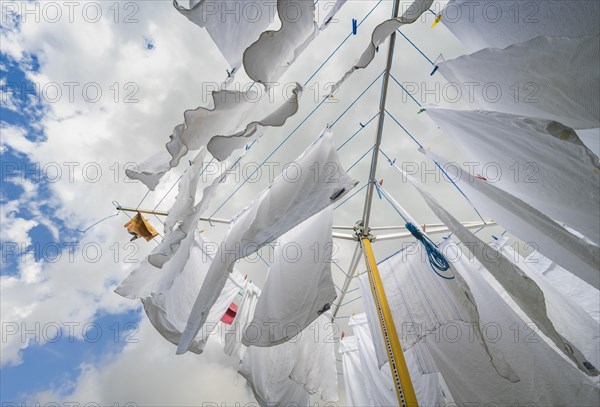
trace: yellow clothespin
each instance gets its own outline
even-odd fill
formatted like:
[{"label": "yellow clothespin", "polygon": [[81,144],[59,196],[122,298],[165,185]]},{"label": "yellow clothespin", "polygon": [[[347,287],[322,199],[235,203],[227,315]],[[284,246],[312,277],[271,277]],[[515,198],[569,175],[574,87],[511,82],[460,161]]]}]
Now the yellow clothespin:
[{"label": "yellow clothespin", "polygon": [[440,12],[441,13],[437,15],[431,27],[433,28],[441,21],[442,17],[442,13]]}]

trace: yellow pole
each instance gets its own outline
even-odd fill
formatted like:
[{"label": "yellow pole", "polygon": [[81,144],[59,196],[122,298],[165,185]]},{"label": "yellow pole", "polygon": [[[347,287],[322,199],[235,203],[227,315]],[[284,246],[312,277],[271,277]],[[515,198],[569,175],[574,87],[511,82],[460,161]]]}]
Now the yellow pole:
[{"label": "yellow pole", "polygon": [[361,244],[366,262],[368,276],[382,331],[391,371],[396,390],[399,406],[404,407],[417,407],[418,405],[416,397],[401,346],[383,287],[377,265],[369,238],[361,238]]}]

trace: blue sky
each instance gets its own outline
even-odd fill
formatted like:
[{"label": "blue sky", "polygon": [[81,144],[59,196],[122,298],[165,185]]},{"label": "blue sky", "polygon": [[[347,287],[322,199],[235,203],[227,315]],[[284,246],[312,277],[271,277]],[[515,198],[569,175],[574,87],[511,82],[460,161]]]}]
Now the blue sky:
[{"label": "blue sky", "polygon": [[[26,337],[34,343],[22,353],[23,363],[16,366],[5,366],[0,369],[0,403],[25,401],[28,394],[44,390],[49,387],[59,389],[67,395],[71,390],[68,385],[77,378],[82,363],[93,363],[104,353],[117,353],[129,341],[137,340],[135,336],[140,316],[138,311],[134,310],[121,314],[97,314],[92,325],[87,327],[84,338],[79,337],[85,326],[78,323],[69,332],[69,325],[58,324],[59,330],[50,325],[37,328],[35,324],[19,325],[17,335],[21,335],[23,327],[34,332]],[[35,124],[44,113],[45,105],[39,101],[40,97],[28,92],[36,88],[27,76],[27,72],[36,72],[39,68],[36,56],[31,54],[29,64],[19,63],[4,53],[0,53],[2,91],[15,91],[11,100],[16,106],[10,109],[3,103],[0,108],[0,120],[3,125],[18,126],[26,131],[25,137],[32,141],[43,141],[45,136],[42,130]],[[26,179],[38,185],[37,199],[44,200],[50,194],[47,184],[38,172],[26,170],[35,168],[36,164],[9,146],[1,151],[2,179],[0,190],[2,202],[18,199],[25,191],[19,180]],[[35,254],[35,261],[44,262],[42,247],[48,247],[48,243],[56,243],[58,247],[63,247],[64,242],[72,242],[79,238],[80,232],[66,227],[59,217],[53,216],[52,207],[42,206],[44,213],[59,229],[60,240],[54,239],[51,231],[40,223],[28,232],[33,244],[26,248]],[[1,242],[3,258],[1,275],[18,275],[21,249],[14,256],[7,246],[8,242]],[[23,207],[18,213],[19,217],[26,220],[35,220],[36,216]],[[46,333],[51,336],[58,332],[58,337],[52,337],[45,345],[37,335],[44,337]],[[152,49],[149,40],[147,49]]]}]

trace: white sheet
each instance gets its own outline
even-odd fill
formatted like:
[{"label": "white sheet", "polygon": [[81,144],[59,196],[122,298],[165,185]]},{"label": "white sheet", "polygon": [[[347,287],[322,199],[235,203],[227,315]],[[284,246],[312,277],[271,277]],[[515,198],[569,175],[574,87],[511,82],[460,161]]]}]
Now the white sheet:
[{"label": "white sheet", "polygon": [[259,39],[246,49],[243,56],[244,69],[251,79],[264,85],[268,89],[272,83],[277,81],[317,35],[319,31],[315,18],[315,7],[312,1],[292,0],[277,0],[277,11],[282,25],[278,31],[266,31],[260,35]]},{"label": "white sheet", "polygon": [[[449,389],[455,405],[527,405],[561,406],[568,405],[594,405],[600,396],[600,392],[590,379],[557,353],[526,325],[502,299],[488,282],[486,269],[476,260],[471,260],[454,244],[448,243],[440,244],[440,249],[446,256],[453,266],[452,271],[463,278],[473,295],[473,300],[477,305],[484,336],[489,342],[493,342],[497,350],[514,370],[520,381],[514,382],[505,379],[496,373],[483,347],[474,339],[474,324],[458,321],[449,323],[424,338],[420,343],[426,347]],[[407,273],[401,252],[380,263],[380,270],[392,269],[395,274]],[[392,313],[397,327],[409,321],[399,319],[400,313]],[[384,284],[386,294],[396,289]],[[422,269],[429,267],[427,260],[423,259]],[[392,310],[396,308],[395,304],[390,303]],[[453,280],[443,280],[443,285]],[[425,296],[431,295],[426,291]]]},{"label": "white sheet", "polygon": [[442,11],[442,22],[467,48],[470,53],[489,47],[498,48],[504,48],[516,43],[523,42],[542,35],[576,37],[598,33],[599,29],[598,20],[600,13],[600,2],[593,0],[520,0],[508,1],[486,0],[451,0]]},{"label": "white sheet", "polygon": [[501,237],[497,242],[499,250],[507,259],[513,263],[538,285],[538,287],[542,290],[548,315],[558,333],[576,346],[594,367],[600,367],[600,324],[596,321],[582,308],[574,301],[560,291],[542,274],[536,268],[531,258],[527,260],[519,255],[512,247],[507,244],[507,238]]},{"label": "white sheet", "polygon": [[[188,152],[197,150],[204,146],[208,145],[213,138],[217,137],[216,141],[210,144],[209,151],[221,160],[229,157],[234,150],[241,147],[248,142],[250,137],[257,136],[264,127],[275,127],[282,126],[288,118],[297,112],[301,86],[296,84],[287,100],[273,102],[264,92],[260,95],[254,90],[243,91],[221,90],[212,93],[212,107],[200,107],[184,112],[184,123],[177,125],[166,145],[166,152],[160,153],[145,161],[135,170],[127,169],[125,174],[132,179],[137,179],[144,183],[150,190],[154,189],[166,172],[178,165],[180,161]],[[263,116],[263,111],[271,111]],[[261,117],[257,121],[254,117]]]},{"label": "white sheet", "polygon": [[257,40],[259,36],[275,19],[275,1],[269,1],[263,0],[248,2],[240,0],[190,0],[189,8],[182,7],[178,1],[174,0],[174,6],[181,14],[200,27],[205,28],[231,67],[235,69],[241,67],[243,51],[252,43]]},{"label": "white sheet", "polygon": [[238,305],[238,309],[234,320],[231,327],[223,324],[224,334],[224,340],[225,344],[224,349],[226,355],[233,356],[240,361],[243,359],[246,349],[242,342],[243,334],[245,330],[251,323],[261,291],[251,280],[246,286],[242,299]]},{"label": "white sheet", "polygon": [[600,128],[600,72],[597,68],[600,64],[600,35],[596,35],[576,38],[541,36],[503,49],[489,48],[439,64],[439,72],[450,82],[461,89],[462,99],[473,109],[489,110],[554,120],[575,129]]},{"label": "white sheet", "polygon": [[333,94],[342,84],[346,80],[357,70],[366,68],[372,62],[375,57],[377,48],[392,34],[403,25],[410,24],[418,20],[420,16],[430,8],[434,0],[414,0],[413,2],[400,17],[393,19],[387,20],[377,26],[374,30],[371,37],[371,42],[360,57],[348,71],[344,75],[340,80],[331,87],[330,93]]},{"label": "white sheet", "polygon": [[[306,151],[275,180],[273,184],[235,218],[226,237],[220,246],[215,261],[211,266],[188,321],[188,325],[178,348],[178,353],[184,353],[191,340],[202,326],[209,311],[220,292],[235,261],[254,252],[338,200],[358,183],[343,171],[331,139],[331,132],[327,129]],[[316,175],[315,168],[320,169]]]},{"label": "white sheet", "polygon": [[561,352],[575,363],[583,373],[595,376],[599,374],[598,370],[591,366],[585,357],[577,347],[571,343],[557,331],[549,317],[543,292],[534,281],[525,274],[520,268],[500,254],[497,249],[486,244],[464,226],[443,208],[436,200],[413,181],[413,183],[436,216],[446,224],[450,230],[486,268],[506,291],[519,307],[556,346]]},{"label": "white sheet", "polygon": [[471,161],[479,163],[478,170],[487,169],[491,175],[489,181],[498,187],[524,201],[552,218],[565,222],[585,235],[596,243],[600,243],[600,164],[597,156],[586,147],[573,130],[554,121],[488,111],[461,111],[429,107],[427,113],[447,136],[458,142]]},{"label": "white sheet", "polygon": [[[213,258],[206,251],[205,243],[197,232],[190,251],[189,259],[173,283],[172,287],[162,294],[147,297],[141,299],[148,317],[155,328],[162,336],[173,344],[178,345],[182,333],[186,325],[187,318]],[[202,353],[210,334],[214,331],[225,312],[238,293],[246,286],[246,282],[242,274],[235,269],[230,275],[223,289],[211,311],[204,329],[197,334],[192,343],[190,350],[198,354]]]},{"label": "white sheet", "polygon": [[[367,392],[367,399],[371,401],[368,405],[376,407],[383,406],[397,406],[398,402],[388,362],[380,368],[376,359],[372,338],[365,313],[353,316],[349,322],[357,339],[361,372],[361,377]],[[403,352],[418,402],[420,406],[432,406],[445,404],[440,377],[428,351],[423,345],[418,343]],[[349,385],[357,385],[356,381]],[[350,372],[351,376],[355,374]]]},{"label": "white sheet", "polygon": [[338,397],[337,391],[338,383],[333,336],[333,327],[330,313],[324,313],[308,329],[289,341],[272,347],[249,347],[238,372],[249,382],[261,406],[266,405],[286,406],[295,404],[308,406],[308,394],[320,394],[323,401],[337,401]]},{"label": "white sheet", "polygon": [[430,152],[426,152],[421,149],[420,151],[438,162],[461,188],[466,195],[483,214],[493,219],[512,233],[567,269],[571,270],[582,279],[595,287],[600,287],[600,248],[571,233],[557,223],[526,203],[496,187],[491,183],[471,176],[456,165],[449,165],[447,160]]},{"label": "white sheet", "polygon": [[525,261],[532,267],[547,278],[554,287],[576,303],[590,315],[595,321],[600,323],[600,292],[596,289],[570,272],[561,267],[537,251],[535,251],[526,257]]},{"label": "white sheet", "polygon": [[272,346],[289,340],[302,331],[324,312],[328,310],[336,297],[336,293],[331,274],[331,268],[333,244],[332,239],[333,207],[329,207],[310,218],[281,237],[277,243],[272,264],[263,290],[263,294],[258,300],[252,324],[259,334],[250,341],[244,337],[244,344],[248,346]]}]

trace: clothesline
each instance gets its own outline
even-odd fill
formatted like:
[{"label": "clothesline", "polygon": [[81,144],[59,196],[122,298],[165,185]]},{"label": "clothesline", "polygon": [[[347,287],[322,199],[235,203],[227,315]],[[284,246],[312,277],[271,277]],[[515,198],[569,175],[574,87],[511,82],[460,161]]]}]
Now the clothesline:
[{"label": "clothesline", "polygon": [[[272,151],[254,170],[250,175],[246,177],[242,182],[222,203],[209,217],[210,219],[218,213],[248,181],[255,173],[259,171],[266,162],[289,140],[328,99],[326,96],[317,105]],[[359,95],[341,115],[336,120],[330,127],[333,127],[349,110],[372,86],[383,74],[382,72],[370,83],[364,91],[359,94]]]},{"label": "clothesline", "polygon": [[[435,161],[433,161],[436,166],[446,177],[462,195],[466,199],[469,204],[474,210],[480,219],[485,223],[485,221],[483,217],[474,205],[470,201],[461,189],[440,165]],[[423,148],[423,145],[402,125],[387,109],[385,111],[400,128],[420,147],[418,148]],[[393,165],[394,161],[388,156],[380,150],[383,155],[388,159],[389,163]]]}]

